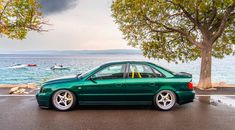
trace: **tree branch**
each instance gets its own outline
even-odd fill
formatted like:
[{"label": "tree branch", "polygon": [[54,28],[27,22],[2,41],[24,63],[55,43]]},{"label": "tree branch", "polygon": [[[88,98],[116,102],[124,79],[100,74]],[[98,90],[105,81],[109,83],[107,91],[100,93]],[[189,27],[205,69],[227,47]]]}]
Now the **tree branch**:
[{"label": "tree branch", "polygon": [[230,14],[231,18],[234,14],[235,16],[235,12],[234,12]]},{"label": "tree branch", "polygon": [[171,17],[177,16],[180,16],[184,14],[183,12],[179,12],[177,13],[172,14],[168,17],[170,18]]},{"label": "tree branch", "polygon": [[189,35],[191,34],[189,34],[184,31],[180,29],[172,28],[164,25],[165,28],[172,31],[177,32],[184,36],[185,36],[186,39],[193,44],[200,48],[203,48],[202,44],[201,44],[194,39],[193,38],[193,37]]},{"label": "tree branch", "polygon": [[182,10],[188,19],[193,23],[203,32],[204,31],[201,25],[198,20],[194,19],[190,13],[180,4],[175,3],[172,1],[167,1],[178,7]]},{"label": "tree branch", "polygon": [[217,8],[215,6],[215,1],[213,0],[212,14],[212,16],[209,20],[208,25],[208,27],[210,27],[214,20],[217,14]]},{"label": "tree branch", "polygon": [[[197,2],[195,8],[196,13],[195,11],[196,16],[196,20],[199,24],[199,1],[195,1]],[[200,0],[200,2],[201,2],[201,1]]]},{"label": "tree branch", "polygon": [[229,17],[233,11],[235,7],[235,5],[231,5],[233,6],[228,7],[224,15],[224,17],[223,17],[221,22],[218,28],[218,29],[212,37],[212,44],[220,37],[224,30],[226,26],[226,23],[229,18]]},{"label": "tree branch", "polygon": [[164,30],[158,30],[152,29],[152,28],[149,24],[149,27],[153,30],[151,31],[162,33],[172,33],[174,32],[179,33],[185,37],[188,41],[200,48],[204,47],[201,45],[203,44],[201,44],[193,39],[194,38],[189,35],[191,34],[189,34],[184,31],[183,30],[170,27],[167,26],[156,21],[151,20],[150,18],[145,15],[146,20],[152,23],[161,25],[166,29]]},{"label": "tree branch", "polygon": [[[151,25],[147,23],[146,23],[152,32],[166,33],[172,32],[173,31],[165,30],[161,30],[153,29]],[[151,23],[156,24],[161,24],[156,21],[151,20],[150,18],[145,15],[145,19]]]},{"label": "tree branch", "polygon": [[0,14],[0,21],[2,18],[3,13],[5,13],[5,9],[6,10],[8,6],[11,1],[12,0],[8,0],[10,1],[7,1],[3,8],[2,12]]}]

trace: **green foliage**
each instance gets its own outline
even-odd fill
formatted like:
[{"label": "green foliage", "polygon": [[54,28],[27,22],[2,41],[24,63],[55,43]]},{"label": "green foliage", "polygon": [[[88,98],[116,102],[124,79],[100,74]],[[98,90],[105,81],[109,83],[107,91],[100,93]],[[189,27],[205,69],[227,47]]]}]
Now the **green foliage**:
[{"label": "green foliage", "polygon": [[222,58],[226,55],[232,54],[235,42],[235,0],[114,0],[112,6],[112,15],[115,19],[115,21],[118,25],[129,45],[142,49],[145,56],[175,62],[179,61],[186,62],[195,60],[201,56],[201,50],[207,48],[209,51],[212,50],[212,56],[218,58]]},{"label": "green foliage", "polygon": [[0,0],[0,35],[5,36],[12,39],[24,39],[26,36],[28,31],[39,31],[37,32],[43,31],[42,26],[42,25],[46,23],[43,21],[42,15],[40,11],[40,6],[37,0]]}]

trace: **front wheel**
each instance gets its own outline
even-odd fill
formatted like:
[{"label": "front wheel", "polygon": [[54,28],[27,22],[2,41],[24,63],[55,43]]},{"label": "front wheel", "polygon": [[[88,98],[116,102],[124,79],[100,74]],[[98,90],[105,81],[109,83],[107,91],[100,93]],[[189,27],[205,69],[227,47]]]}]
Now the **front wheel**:
[{"label": "front wheel", "polygon": [[168,110],[169,110],[175,105],[176,101],[176,97],[175,93],[169,90],[163,90],[159,92],[155,95],[154,99],[154,103],[156,107],[157,108],[161,110],[167,111]]},{"label": "front wheel", "polygon": [[76,98],[75,96],[71,91],[67,90],[59,90],[53,94],[52,101],[53,106],[58,110],[63,111],[69,110],[73,108],[76,104]]}]

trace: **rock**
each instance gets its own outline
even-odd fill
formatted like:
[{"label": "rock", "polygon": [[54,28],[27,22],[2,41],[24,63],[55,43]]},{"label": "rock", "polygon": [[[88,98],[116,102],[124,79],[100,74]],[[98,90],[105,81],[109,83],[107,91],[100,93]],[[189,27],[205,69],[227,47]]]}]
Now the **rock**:
[{"label": "rock", "polygon": [[17,89],[19,90],[14,93],[16,94],[20,94],[24,93],[26,89]]},{"label": "rock", "polygon": [[28,94],[30,93],[25,91],[24,94]]},{"label": "rock", "polygon": [[19,90],[19,87],[13,87],[15,88],[11,88],[9,91],[9,94],[15,94],[13,93]]},{"label": "rock", "polygon": [[28,92],[26,92],[26,89],[17,87],[13,87],[15,88],[10,89],[9,94],[28,94]]},{"label": "rock", "polygon": [[33,83],[28,83],[27,86],[27,88],[33,89],[37,88],[37,85]]}]

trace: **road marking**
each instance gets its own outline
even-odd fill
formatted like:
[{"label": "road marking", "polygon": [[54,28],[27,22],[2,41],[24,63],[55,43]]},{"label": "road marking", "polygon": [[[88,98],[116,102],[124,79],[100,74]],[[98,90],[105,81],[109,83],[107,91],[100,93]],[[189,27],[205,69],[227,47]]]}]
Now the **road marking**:
[{"label": "road marking", "polygon": [[[0,97],[19,97],[17,96],[24,97],[30,97],[37,96],[32,94],[30,95],[0,95]],[[196,95],[197,97],[208,96],[226,96],[235,97],[235,95]]]}]

